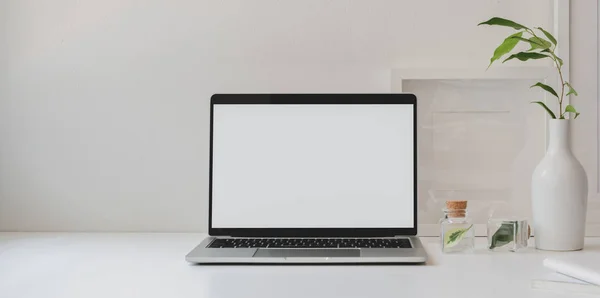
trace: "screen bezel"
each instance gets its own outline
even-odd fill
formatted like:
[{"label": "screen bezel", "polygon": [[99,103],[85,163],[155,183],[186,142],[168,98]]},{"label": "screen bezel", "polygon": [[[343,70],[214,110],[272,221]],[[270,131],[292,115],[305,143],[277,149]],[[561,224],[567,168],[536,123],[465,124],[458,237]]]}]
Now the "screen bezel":
[{"label": "screen bezel", "polygon": [[[214,236],[261,237],[380,237],[402,235],[417,235],[417,122],[416,96],[412,94],[215,94],[211,97],[210,110],[210,141],[209,174],[209,235]],[[213,150],[213,127],[214,107],[217,104],[320,104],[401,104],[413,106],[413,162],[414,168],[413,227],[388,228],[305,228],[213,228],[212,223],[212,210]]]}]

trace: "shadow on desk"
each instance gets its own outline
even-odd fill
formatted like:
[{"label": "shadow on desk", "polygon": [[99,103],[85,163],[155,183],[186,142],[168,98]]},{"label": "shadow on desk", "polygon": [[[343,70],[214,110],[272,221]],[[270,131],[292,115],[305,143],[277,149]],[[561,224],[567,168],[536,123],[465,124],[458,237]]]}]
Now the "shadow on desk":
[{"label": "shadow on desk", "polygon": [[413,274],[407,273],[406,266],[385,266],[385,269],[380,266],[259,266],[237,266],[234,271],[232,266],[205,266],[201,270],[206,271],[209,282],[207,282],[209,297],[246,297],[249,293],[258,294],[262,297],[378,297],[385,292],[387,297],[390,293],[415,292],[427,286],[428,281]]},{"label": "shadow on desk", "polygon": [[196,266],[203,267],[201,266],[217,267],[224,266],[228,267],[243,266],[254,266],[267,267],[271,266],[276,267],[331,267],[363,266],[368,267],[372,267],[381,266],[385,267],[390,266],[417,266],[434,265],[429,262],[425,263],[234,263],[218,263],[196,264],[190,264],[190,266]]}]

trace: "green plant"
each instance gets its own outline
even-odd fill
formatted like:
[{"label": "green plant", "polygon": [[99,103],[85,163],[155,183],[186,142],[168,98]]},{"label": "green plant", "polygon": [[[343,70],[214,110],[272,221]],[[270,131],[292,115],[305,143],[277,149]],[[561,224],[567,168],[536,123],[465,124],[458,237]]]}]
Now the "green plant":
[{"label": "green plant", "polygon": [[[555,51],[557,47],[557,40],[552,34],[540,27],[535,27],[534,30],[513,21],[506,19],[495,17],[477,25],[489,25],[509,27],[519,31],[504,39],[504,40],[495,50],[489,64],[488,68],[497,60],[510,53],[520,41],[526,43],[531,47],[527,50],[511,54],[508,58],[502,60],[502,63],[515,59],[522,61],[537,59],[551,59],[558,72],[560,80],[560,93],[558,93],[551,87],[541,82],[539,82],[531,86],[541,88],[556,97],[558,101],[558,112],[556,115],[543,101],[535,101],[531,102],[543,107],[553,119],[565,119],[565,114],[570,113],[570,117],[577,118],[580,113],[571,105],[566,105],[563,110],[563,98],[572,94],[576,96],[578,95],[569,82],[564,81],[562,69],[563,65],[563,60],[556,55]],[[565,86],[568,90],[565,95]],[[545,36],[543,37],[539,36],[538,34]]]},{"label": "green plant", "polygon": [[447,247],[452,247],[462,240],[465,235],[473,226],[474,225],[471,225],[467,228],[457,228],[449,231],[445,234],[444,239],[444,243],[445,243]]},{"label": "green plant", "polygon": [[490,245],[489,248],[492,249],[503,246],[509,243],[514,240],[514,230],[515,228],[514,223],[503,223],[500,228],[496,231],[492,237],[492,240]]}]

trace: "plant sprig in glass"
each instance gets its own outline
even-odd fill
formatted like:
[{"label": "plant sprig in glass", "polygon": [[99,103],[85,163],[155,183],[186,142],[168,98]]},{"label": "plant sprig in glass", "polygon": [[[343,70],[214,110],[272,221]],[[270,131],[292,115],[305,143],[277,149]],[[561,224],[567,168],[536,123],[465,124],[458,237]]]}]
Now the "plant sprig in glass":
[{"label": "plant sprig in glass", "polygon": [[[557,93],[552,87],[540,82],[533,85],[531,87],[539,87],[556,97],[558,101],[558,113],[554,113],[543,101],[532,101],[544,108],[551,118],[556,119],[566,119],[564,114],[571,113],[569,118],[576,119],[580,113],[571,105],[566,105],[563,110],[563,103],[564,97],[572,94],[576,96],[578,95],[570,83],[564,80],[562,70],[563,64],[563,60],[556,55],[555,51],[557,47],[557,40],[552,34],[540,27],[535,27],[534,30],[511,20],[495,17],[477,25],[489,25],[510,27],[518,31],[504,39],[504,40],[495,50],[489,64],[488,69],[497,60],[508,54],[510,54],[519,42],[524,42],[530,45],[530,49],[512,54],[501,62],[503,63],[515,59],[522,61],[542,59],[551,59],[558,72],[560,80],[560,93]],[[568,88],[567,92],[564,88]]]}]

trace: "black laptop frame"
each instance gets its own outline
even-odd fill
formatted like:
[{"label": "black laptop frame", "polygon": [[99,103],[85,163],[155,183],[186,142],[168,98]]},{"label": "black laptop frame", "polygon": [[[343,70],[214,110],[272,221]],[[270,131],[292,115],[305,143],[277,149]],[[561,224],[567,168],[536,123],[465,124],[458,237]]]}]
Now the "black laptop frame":
[{"label": "black laptop frame", "polygon": [[[259,237],[371,237],[410,236],[417,234],[417,126],[417,111],[416,96],[412,94],[216,94],[211,97],[210,110],[210,149],[209,172],[209,235],[214,236]],[[413,127],[414,177],[413,228],[391,228],[387,227],[377,228],[215,228],[212,224],[212,207],[213,199],[212,195],[213,165],[213,136],[214,108],[215,104],[405,104],[413,106]]]}]

